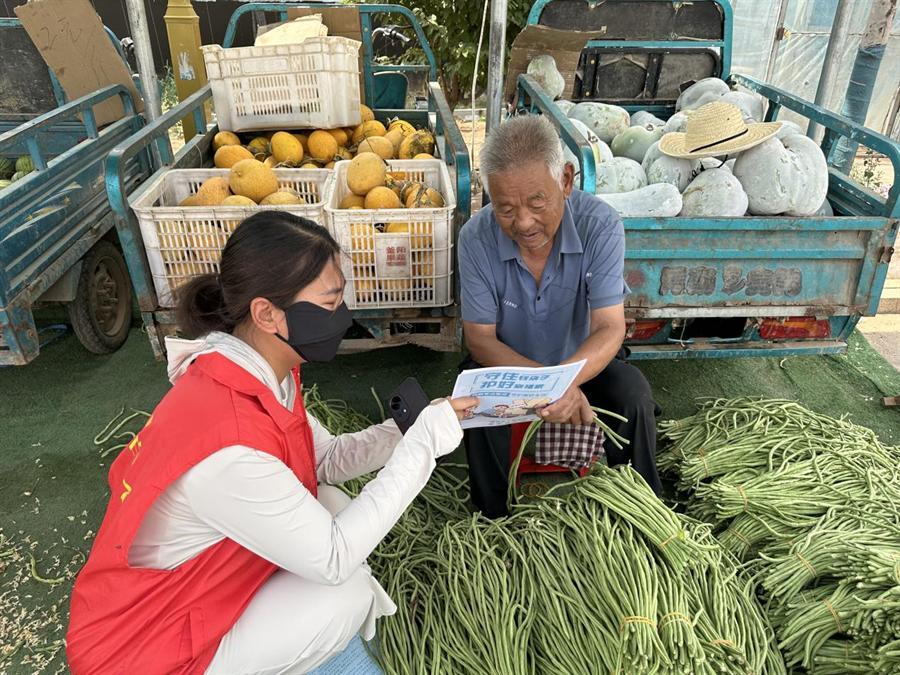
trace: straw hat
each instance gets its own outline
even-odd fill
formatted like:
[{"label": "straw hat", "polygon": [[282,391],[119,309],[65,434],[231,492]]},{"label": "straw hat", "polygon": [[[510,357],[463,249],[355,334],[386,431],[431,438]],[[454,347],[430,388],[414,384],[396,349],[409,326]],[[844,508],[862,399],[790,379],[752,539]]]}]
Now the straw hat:
[{"label": "straw hat", "polygon": [[713,101],[690,113],[687,120],[685,133],[672,132],[663,136],[659,143],[659,150],[666,155],[678,158],[699,158],[729,155],[754,147],[775,135],[781,127],[781,122],[757,123],[745,124],[740,108],[727,102]]}]

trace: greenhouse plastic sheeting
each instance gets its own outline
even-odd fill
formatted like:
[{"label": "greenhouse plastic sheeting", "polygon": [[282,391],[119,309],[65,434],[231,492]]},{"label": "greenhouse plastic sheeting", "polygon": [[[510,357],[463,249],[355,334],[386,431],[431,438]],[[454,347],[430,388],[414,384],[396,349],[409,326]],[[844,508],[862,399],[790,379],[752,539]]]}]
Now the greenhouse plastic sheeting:
[{"label": "greenhouse plastic sheeting", "polygon": [[[771,81],[775,85],[808,100],[814,100],[838,0],[786,0],[787,6],[784,23],[787,33],[778,50]],[[781,0],[733,0],[735,15],[733,71],[765,79],[772,54],[772,48]],[[869,128],[898,137],[900,131],[896,120],[889,119],[895,107],[900,79],[900,12],[895,20],[876,83],[866,123]],[[869,0],[852,3],[850,33],[842,45],[834,85],[826,104],[827,109],[840,112],[861,36],[865,28],[871,4]],[[804,120],[786,110],[778,119],[790,119],[805,124]]]}]

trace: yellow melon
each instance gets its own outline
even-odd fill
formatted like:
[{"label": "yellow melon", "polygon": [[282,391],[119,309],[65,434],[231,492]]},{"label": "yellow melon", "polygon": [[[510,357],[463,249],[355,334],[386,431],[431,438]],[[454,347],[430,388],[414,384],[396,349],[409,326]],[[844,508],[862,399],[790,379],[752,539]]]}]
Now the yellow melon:
[{"label": "yellow melon", "polygon": [[390,222],[385,227],[384,232],[392,234],[411,234],[410,239],[410,245],[414,251],[414,255],[418,255],[415,249],[426,249],[430,251],[433,247],[433,231],[431,223],[416,223],[414,226],[407,222]]},{"label": "yellow melon", "polygon": [[251,140],[248,144],[249,150],[255,155],[269,155],[269,139],[264,136],[260,136]]},{"label": "yellow melon", "polygon": [[308,143],[308,152],[311,157],[322,162],[327,162],[333,160],[338,151],[338,145],[336,140],[328,131],[320,130],[316,130],[309,136]]},{"label": "yellow melon", "polygon": [[385,184],[386,176],[386,166],[384,161],[378,154],[365,152],[358,155],[352,160],[347,170],[347,185],[354,194],[365,195],[372,189]]},{"label": "yellow melon", "polygon": [[412,280],[408,278],[397,278],[393,279],[384,279],[381,282],[383,291],[400,291],[410,289],[412,284]]},{"label": "yellow melon", "polygon": [[367,106],[361,103],[360,107],[360,111],[361,123],[374,120],[375,118],[374,112]]},{"label": "yellow melon", "polygon": [[365,206],[365,196],[356,195],[351,193],[345,196],[339,203],[339,209],[362,208]]},{"label": "yellow melon", "polygon": [[248,159],[253,159],[253,154],[245,148],[239,145],[224,145],[215,152],[214,159],[214,165],[218,168],[230,168],[240,161]]},{"label": "yellow melon", "polygon": [[358,153],[365,152],[373,152],[385,159],[392,159],[394,155],[394,147],[390,140],[382,136],[373,136],[363,140],[358,147]]},{"label": "yellow melon", "polygon": [[308,143],[308,135],[300,133],[292,133],[295,139],[296,139],[300,142],[304,149],[305,154]]},{"label": "yellow melon", "polygon": [[248,198],[241,195],[231,195],[221,202],[219,206],[257,206],[256,202]]},{"label": "yellow melon", "polygon": [[419,184],[408,192],[405,199],[405,204],[407,208],[439,208],[445,206],[445,201],[441,193],[432,188],[427,188]]},{"label": "yellow melon", "polygon": [[376,271],[374,266],[362,265],[353,265],[353,282],[357,302],[372,302],[376,299],[377,282],[375,281]]},{"label": "yellow melon", "polygon": [[433,135],[429,132],[424,130],[420,130],[406,137],[401,142],[397,157],[401,159],[411,159],[417,155],[422,153],[433,154],[435,144]]},{"label": "yellow melon", "polygon": [[264,165],[270,168],[276,168],[278,165],[278,163],[274,156],[269,156],[263,161]]},{"label": "yellow melon", "polygon": [[339,146],[346,146],[349,142],[351,137],[344,128],[337,128],[335,129],[327,130],[334,138],[338,145]]},{"label": "yellow melon", "polygon": [[238,136],[232,132],[228,131],[220,131],[214,135],[212,144],[214,152],[219,150],[222,147],[231,145],[234,146],[238,146],[242,144]]},{"label": "yellow melon", "polygon": [[289,164],[293,165],[298,164],[302,161],[304,153],[303,144],[291,134],[287,132],[279,131],[273,135],[270,144],[272,155],[278,164]]},{"label": "yellow melon", "polygon": [[432,154],[426,153],[421,153],[414,156],[413,159],[417,160],[430,159],[435,159],[435,158]]},{"label": "yellow melon", "polygon": [[399,198],[393,190],[387,187],[383,187],[379,186],[372,189],[366,194],[364,204],[366,209],[396,209],[401,208],[401,203]]},{"label": "yellow melon", "polygon": [[351,258],[354,265],[375,265],[374,238],[377,232],[372,225],[365,223],[355,223],[350,225],[351,245]]},{"label": "yellow melon", "polygon": [[399,152],[400,146],[405,137],[401,129],[396,127],[393,129],[389,130],[385,136],[385,138],[391,142],[393,149],[393,157],[397,157]]},{"label": "yellow melon", "polygon": [[417,251],[412,253],[412,265],[411,269],[413,277],[418,277],[416,284],[417,286],[432,285],[434,272],[434,254],[430,251]]},{"label": "yellow melon", "polygon": [[399,129],[404,137],[415,133],[416,129],[412,124],[404,120],[398,118],[391,121],[388,126],[389,131],[396,129]]},{"label": "yellow melon", "polygon": [[405,207],[408,198],[412,191],[422,188],[422,186],[420,183],[412,182],[407,182],[402,185],[400,196],[401,200]]},{"label": "yellow melon", "polygon": [[195,198],[192,205],[199,206],[214,206],[218,205],[224,200],[231,195],[228,179],[224,177],[214,177],[204,181],[198,189],[197,193],[193,197]]},{"label": "yellow melon", "polygon": [[306,204],[306,200],[297,192],[286,188],[282,188],[264,198],[259,205],[269,206],[274,205],[301,205]]},{"label": "yellow melon", "polygon": [[339,158],[342,160],[350,160],[353,158],[353,154],[346,148],[342,147],[338,149],[337,156]]},{"label": "yellow melon", "polygon": [[[386,175],[386,179],[385,186],[393,190],[399,199],[401,197],[402,189],[405,184],[402,180],[397,179],[390,171]],[[402,197],[401,199],[401,206],[402,204]]]},{"label": "yellow melon", "polygon": [[300,168],[307,169],[318,169],[321,167],[317,164],[312,162],[309,162],[302,164]]},{"label": "yellow melon", "polygon": [[354,144],[358,144],[366,138],[374,136],[384,136],[387,131],[382,123],[375,120],[370,120],[357,126],[353,134],[352,141]]},{"label": "yellow melon", "polygon": [[245,159],[232,166],[229,178],[229,184],[232,192],[249,198],[258,203],[269,195],[278,190],[278,180],[273,170],[256,159]]}]

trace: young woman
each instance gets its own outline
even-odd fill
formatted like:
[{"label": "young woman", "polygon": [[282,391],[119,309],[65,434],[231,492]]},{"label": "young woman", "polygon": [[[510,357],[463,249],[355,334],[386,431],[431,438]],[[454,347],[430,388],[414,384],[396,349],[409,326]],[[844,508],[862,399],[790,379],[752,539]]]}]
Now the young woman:
[{"label": "young woman", "polygon": [[[109,473],[110,502],[87,563],[75,582],[66,651],[73,673],[305,673],[344,649],[354,635],[373,638],[376,618],[395,612],[395,606],[364,562],[428,480],[437,458],[454,450],[463,438],[459,420],[477,399],[442,400],[427,408],[403,437],[392,420],[353,434],[334,437],[304,411],[299,376],[301,362],[331,360],[352,320],[344,303],[338,246],[325,229],[305,219],[272,210],[252,216],[239,226],[223,249],[219,274],[196,278],[184,288],[178,309],[181,331],[194,339],[168,339],[170,389],[138,436],[115,460]],[[380,469],[376,476],[353,501],[330,485]]]}]

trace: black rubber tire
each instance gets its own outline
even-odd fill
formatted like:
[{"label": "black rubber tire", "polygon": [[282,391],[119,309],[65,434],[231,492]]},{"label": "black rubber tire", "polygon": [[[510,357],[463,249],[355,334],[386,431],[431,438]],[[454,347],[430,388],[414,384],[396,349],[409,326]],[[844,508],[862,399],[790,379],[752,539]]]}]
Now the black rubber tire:
[{"label": "black rubber tire", "polygon": [[120,348],[127,338],[130,328],[132,316],[132,288],[126,264],[119,248],[107,241],[98,241],[82,259],[82,268],[77,287],[75,300],[67,305],[69,317],[74,331],[81,344],[89,351],[95,354],[109,354]]}]

